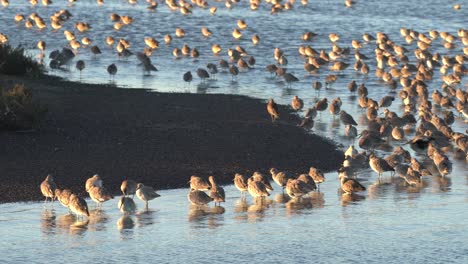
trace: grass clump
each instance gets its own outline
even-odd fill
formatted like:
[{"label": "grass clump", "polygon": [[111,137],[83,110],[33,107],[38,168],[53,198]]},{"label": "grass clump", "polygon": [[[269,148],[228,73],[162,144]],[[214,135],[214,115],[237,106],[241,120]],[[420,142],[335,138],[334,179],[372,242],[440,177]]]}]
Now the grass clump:
[{"label": "grass clump", "polygon": [[0,45],[0,73],[8,75],[29,75],[34,77],[38,77],[44,74],[45,70],[43,65],[34,60],[33,58],[25,53],[24,48],[20,46],[15,48],[13,48],[7,44]]},{"label": "grass clump", "polygon": [[1,87],[0,100],[0,130],[9,130],[9,131],[33,129],[39,126],[40,122],[47,112],[47,107],[41,105],[33,100],[31,91],[23,86],[18,84],[9,89],[5,90]]}]

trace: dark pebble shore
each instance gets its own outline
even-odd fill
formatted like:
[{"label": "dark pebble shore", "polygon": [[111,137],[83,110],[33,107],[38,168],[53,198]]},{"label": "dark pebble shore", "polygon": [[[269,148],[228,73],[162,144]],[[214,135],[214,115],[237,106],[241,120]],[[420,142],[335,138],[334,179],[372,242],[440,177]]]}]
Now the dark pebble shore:
[{"label": "dark pebble shore", "polygon": [[301,121],[287,106],[280,106],[281,119],[273,125],[266,109],[266,101],[237,95],[160,93],[139,89],[123,89],[108,85],[93,85],[66,81],[53,77],[34,79],[0,76],[0,87],[8,88],[17,83],[22,84],[33,91],[33,98],[46,105],[49,110],[39,129],[33,131],[1,132],[0,141],[0,203],[39,200],[43,199],[38,186],[47,174],[52,174],[59,188],[68,188],[77,193],[85,195],[84,186],[86,179],[97,173],[101,176],[106,187],[116,194],[120,194],[120,183],[127,178],[161,189],[189,187],[187,183],[191,175],[206,177],[213,174],[220,184],[231,184],[235,172],[250,176],[255,170],[269,175],[269,168],[274,167],[296,173],[307,173],[311,165],[326,171],[337,170],[343,159],[343,154],[333,142],[308,132],[296,125]]}]

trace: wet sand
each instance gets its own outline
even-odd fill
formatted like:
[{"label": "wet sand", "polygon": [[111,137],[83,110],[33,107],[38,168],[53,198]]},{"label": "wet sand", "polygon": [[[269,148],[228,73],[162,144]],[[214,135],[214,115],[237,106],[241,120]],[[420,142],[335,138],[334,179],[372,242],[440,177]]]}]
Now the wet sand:
[{"label": "wet sand", "polygon": [[336,170],[342,162],[342,152],[336,150],[336,145],[297,126],[299,119],[287,106],[280,106],[281,119],[273,125],[266,109],[266,101],[243,96],[166,93],[151,92],[143,89],[123,89],[108,85],[92,85],[65,81],[52,77],[45,77],[39,80],[6,76],[0,76],[0,86],[9,87],[15,83],[22,83],[33,91],[33,97],[48,107],[49,111],[39,129],[33,131],[13,132],[0,132],[0,203],[43,199],[38,186],[48,173],[54,175],[58,187],[67,188],[84,195],[84,183],[87,178],[98,173],[103,179],[105,186],[118,196],[121,181],[127,178],[161,189],[188,187],[187,182],[191,175],[203,176],[214,175],[220,184],[231,184],[234,173],[241,173],[249,176],[257,170],[267,174],[270,166],[296,173],[307,173],[310,166],[315,166],[325,171]]}]

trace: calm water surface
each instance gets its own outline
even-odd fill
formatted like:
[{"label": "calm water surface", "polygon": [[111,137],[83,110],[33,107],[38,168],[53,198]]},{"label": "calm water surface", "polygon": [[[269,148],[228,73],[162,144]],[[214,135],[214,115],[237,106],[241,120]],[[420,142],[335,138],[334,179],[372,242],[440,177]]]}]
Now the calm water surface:
[{"label": "calm water surface", "polygon": [[[421,187],[408,187],[398,178],[392,179],[387,174],[379,184],[373,171],[363,170],[358,176],[369,190],[353,197],[340,195],[337,173],[330,173],[318,193],[300,203],[284,199],[277,189],[264,205],[255,204],[249,196],[244,202],[233,186],[226,186],[227,201],[222,208],[211,207],[198,210],[190,207],[186,198],[187,189],[160,191],[162,197],[150,203],[151,210],[123,218],[117,208],[117,199],[105,203],[102,212],[93,211],[89,222],[78,222],[60,205],[45,208],[40,203],[0,204],[0,256],[9,263],[28,262],[32,263],[85,262],[153,262],[168,263],[235,262],[352,263],[356,262],[393,263],[434,263],[441,262],[468,263],[467,231],[468,179],[466,162],[456,160],[449,154],[454,163],[453,173],[444,179],[436,174],[425,179]],[[333,32],[340,34],[339,46],[348,47],[352,39],[361,40],[362,33],[386,32],[391,39],[413,51],[416,44],[406,45],[398,33],[401,26],[424,32],[431,30],[446,31],[456,36],[457,29],[467,26],[468,9],[464,5],[457,13],[453,9],[453,1],[372,1],[359,1],[352,9],[346,9],[341,1],[311,1],[305,8],[296,3],[295,9],[271,17],[269,7],[263,2],[257,12],[250,11],[246,0],[227,10],[222,2],[208,2],[218,8],[216,15],[210,17],[208,9],[194,9],[193,15],[185,16],[160,4],[156,12],[148,12],[142,1],[133,7],[122,1],[109,1],[99,8],[93,0],[82,0],[72,6],[61,0],[48,7],[30,7],[26,1],[11,1],[10,7],[0,9],[0,32],[6,33],[13,45],[21,44],[39,59],[36,43],[40,39],[47,41],[47,53],[67,45],[63,30],[75,31],[77,38],[89,37],[102,49],[103,55],[93,56],[87,48],[79,50],[73,63],[82,58],[87,65],[81,76],[72,66],[64,71],[50,70],[51,74],[92,83],[106,83],[110,81],[105,67],[115,62],[119,69],[114,84],[130,88],[147,88],[163,92],[212,93],[241,94],[263,99],[272,98],[287,105],[295,94],[302,98],[308,108],[318,99],[310,84],[314,81],[323,81],[329,70],[322,69],[310,76],[303,71],[303,59],[298,54],[299,45],[309,45],[318,50],[332,50],[327,35]],[[359,124],[358,129],[363,130],[367,123],[364,113],[357,108],[357,97],[347,92],[346,85],[352,79],[367,85],[370,98],[377,100],[388,94],[397,95],[374,76],[375,62],[372,58],[368,63],[371,69],[369,76],[357,75],[351,67],[339,74],[338,80],[329,90],[322,90],[320,97],[341,97],[344,110],[354,115]],[[234,82],[228,72],[218,74],[217,79],[201,84],[195,73],[196,69],[227,57],[226,50],[237,45],[243,46],[258,61],[254,69],[241,73]],[[107,35],[130,40],[132,52],[141,51],[145,46],[143,39],[150,36],[160,41],[160,48],[150,57],[159,71],[145,77],[136,58],[119,59],[115,51],[104,44]],[[49,23],[48,16],[65,7],[74,15],[59,31],[52,31],[50,27],[44,31],[28,30],[14,22],[13,17],[16,13],[29,14],[35,11]],[[274,63],[272,50],[276,47],[283,48],[289,62],[286,68],[301,80],[290,88],[280,79],[272,78],[264,69],[266,65]],[[343,137],[343,126],[326,111],[314,127],[314,133],[331,138],[344,146],[352,143]],[[175,60],[171,53],[175,47],[181,48],[184,43],[199,50],[202,55],[196,60],[186,57]],[[115,32],[109,17],[111,12],[135,17],[135,23]],[[241,40],[233,40],[231,33],[240,17],[250,25]],[[461,42],[454,51],[444,49],[440,40],[435,40],[430,51],[452,56],[461,51]],[[79,20],[91,23],[92,29],[86,33],[78,33],[72,25]],[[436,69],[433,82],[428,82],[430,92],[441,87],[440,73]],[[306,30],[320,34],[311,42],[301,42],[300,37]],[[195,79],[189,87],[182,82],[182,73],[191,70]],[[464,121],[458,117],[452,129],[461,132],[468,127]],[[219,43],[223,49],[222,55],[213,56],[210,49],[213,43]],[[214,33],[209,39],[202,38],[200,30],[204,25]],[[188,32],[185,38],[179,39],[174,36],[176,26]],[[373,45],[369,44],[360,51],[369,57],[373,55]],[[253,46],[249,38],[256,33],[261,39],[259,46]],[[164,45],[163,38],[167,33],[175,37],[170,45]],[[389,110],[400,111],[402,106],[397,98]],[[343,61],[354,63],[353,55]],[[410,61],[415,62],[413,53],[409,52]],[[378,150],[381,156],[387,154],[387,150]],[[425,157],[419,154],[418,159],[425,161]],[[48,57],[42,60],[48,66]]]}]

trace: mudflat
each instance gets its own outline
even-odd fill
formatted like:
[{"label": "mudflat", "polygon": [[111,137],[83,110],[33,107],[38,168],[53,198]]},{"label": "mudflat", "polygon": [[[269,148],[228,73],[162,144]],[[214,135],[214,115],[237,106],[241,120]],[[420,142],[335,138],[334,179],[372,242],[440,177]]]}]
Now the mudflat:
[{"label": "mudflat", "polygon": [[299,117],[287,106],[279,106],[280,119],[273,124],[266,110],[266,101],[237,95],[169,93],[152,92],[142,89],[120,88],[110,85],[96,85],[72,82],[49,76],[39,79],[34,79],[0,76],[0,86],[5,89],[17,83],[22,84],[32,90],[34,98],[48,107],[48,112],[40,127],[32,131],[0,132],[0,202],[30,201],[43,199],[38,186],[47,174],[52,174],[59,188],[67,188],[84,196],[84,181],[95,174],[99,174],[107,188],[117,195],[120,193],[120,183],[127,178],[161,189],[189,187],[187,183],[191,175],[206,177],[214,174],[219,184],[231,184],[235,173],[240,173],[249,176],[256,170],[270,176],[268,170],[273,167],[299,174],[308,172],[310,165],[326,171],[336,170],[340,165],[344,156],[334,143],[298,127]]}]

